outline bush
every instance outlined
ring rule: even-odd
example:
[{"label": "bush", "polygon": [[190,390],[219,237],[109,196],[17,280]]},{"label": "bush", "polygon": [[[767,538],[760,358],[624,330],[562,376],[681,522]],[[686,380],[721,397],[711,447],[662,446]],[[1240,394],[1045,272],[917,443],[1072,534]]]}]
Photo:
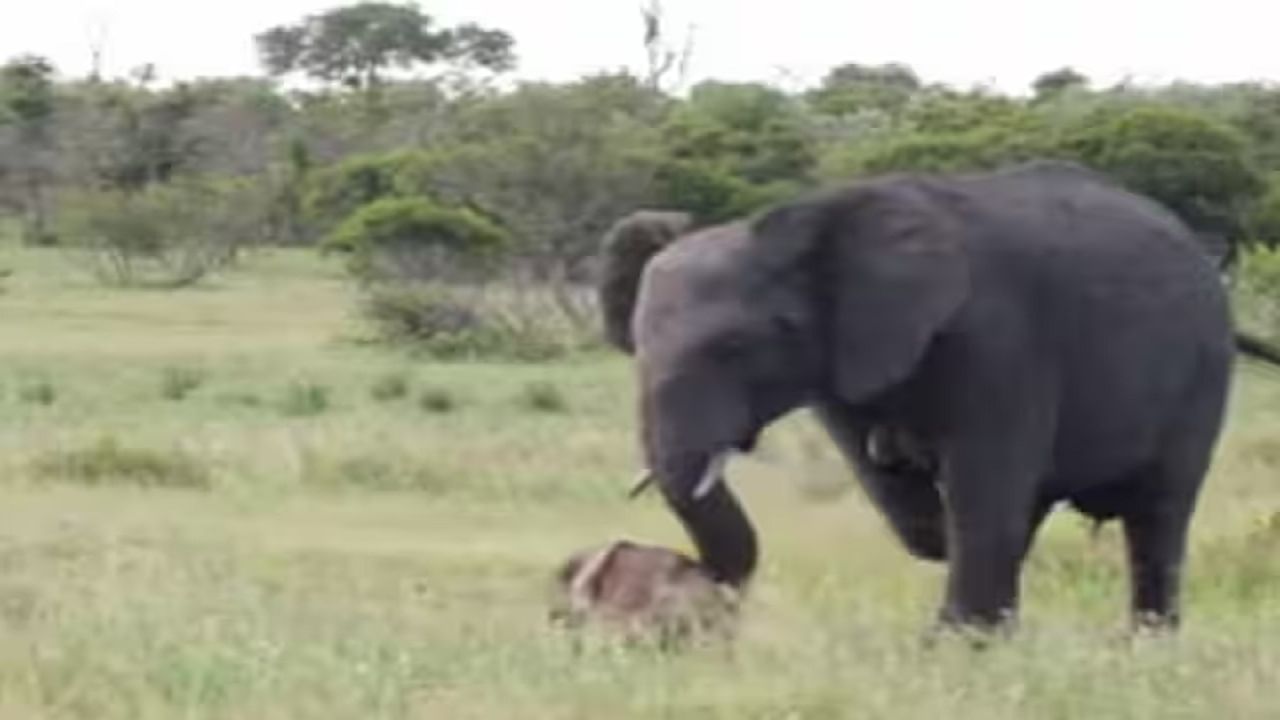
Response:
[{"label": "bush", "polygon": [[568,407],[568,403],[558,387],[548,382],[531,382],[522,389],[520,400],[521,405],[530,410],[548,413],[558,413],[566,411]]},{"label": "bush", "polygon": [[425,411],[432,413],[445,413],[450,412],[456,408],[457,402],[453,394],[445,388],[434,387],[424,389],[419,398],[419,406]]},{"label": "bush", "polygon": [[25,403],[46,406],[52,405],[56,401],[57,393],[55,386],[48,381],[40,380],[23,385],[18,392],[19,400]]},{"label": "bush", "polygon": [[1267,338],[1273,342],[1280,342],[1280,248],[1252,247],[1242,254],[1236,273],[1236,280],[1233,290],[1235,306],[1240,325]]},{"label": "bush", "polygon": [[323,414],[329,408],[329,390],[325,386],[303,381],[294,381],[287,388],[280,404],[280,409],[284,414],[292,416],[309,416]]},{"label": "bush", "polygon": [[350,254],[350,271],[364,282],[436,279],[446,274],[455,281],[460,276],[484,269],[484,261],[490,259],[506,243],[506,236],[500,228],[478,213],[466,208],[441,206],[423,198],[384,198],[361,207],[340,224],[324,241],[325,249]]},{"label": "bush", "polygon": [[845,158],[836,168],[836,173],[850,176],[902,172],[947,172],[989,170],[1051,154],[1049,143],[1041,136],[1000,128],[981,128],[965,132],[933,134],[920,133],[901,136],[885,144]]},{"label": "bush", "polygon": [[714,224],[749,214],[797,190],[791,183],[751,184],[730,173],[696,161],[671,160],[659,167],[655,177],[657,206],[689,212],[699,224]]},{"label": "bush", "polygon": [[163,452],[123,447],[114,437],[105,436],[89,447],[65,451],[52,451],[37,458],[33,464],[34,473],[39,479],[69,482],[93,486],[112,484],[129,484],[152,487],[188,489],[207,489],[211,484],[210,474],[206,466],[182,451]]},{"label": "bush", "polygon": [[328,232],[365,205],[391,197],[408,197],[420,193],[428,184],[424,178],[435,163],[433,156],[421,150],[411,150],[382,154],[355,155],[317,172],[309,179],[304,201],[305,212],[320,225],[324,232]]},{"label": "bush", "polygon": [[180,401],[204,383],[204,373],[196,369],[177,367],[171,367],[164,370],[161,380],[161,396],[172,401]]},{"label": "bush", "polygon": [[173,288],[190,285],[231,262],[238,248],[252,240],[261,229],[256,226],[254,193],[240,184],[189,181],[171,184],[155,184],[136,192],[98,190],[69,193],[62,201],[59,218],[61,233],[69,247],[80,251],[78,256],[87,260],[95,275],[104,283],[122,286]]},{"label": "bush", "polygon": [[1265,245],[1273,247],[1280,246],[1280,174],[1273,174],[1268,180],[1265,191],[1260,198],[1250,214],[1249,231],[1252,239]]},{"label": "bush", "polygon": [[1081,119],[1074,128],[1068,130],[1061,144],[1062,154],[1113,177],[1128,188],[1151,197],[1167,206],[1196,230],[1218,232],[1234,241],[1239,239],[1247,208],[1263,190],[1263,181],[1248,159],[1245,138],[1233,129],[1193,111],[1151,105],[1120,109],[1103,109]]},{"label": "bush", "polygon": [[561,356],[580,346],[572,329],[555,325],[553,311],[535,315],[519,310],[514,311],[495,294],[485,297],[480,289],[430,287],[418,285],[385,285],[373,288],[364,299],[361,310],[380,341],[408,346],[428,356],[440,359],[494,358],[533,361],[546,360]]},{"label": "bush", "polygon": [[409,379],[404,373],[396,372],[384,375],[375,380],[370,389],[370,395],[376,402],[388,402],[401,399],[407,396],[409,389]]}]

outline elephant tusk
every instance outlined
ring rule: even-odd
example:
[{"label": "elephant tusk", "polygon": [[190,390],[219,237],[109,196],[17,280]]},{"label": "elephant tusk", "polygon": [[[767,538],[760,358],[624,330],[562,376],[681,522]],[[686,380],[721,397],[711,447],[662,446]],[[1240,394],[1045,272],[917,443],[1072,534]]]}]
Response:
[{"label": "elephant tusk", "polygon": [[695,488],[692,496],[695,501],[701,500],[713,490],[723,479],[724,470],[732,451],[727,450],[715,455],[708,464],[698,484]]},{"label": "elephant tusk", "polygon": [[646,468],[638,473],[628,494],[628,499],[634,499],[647,490],[653,483],[655,479],[655,475],[651,469]]}]

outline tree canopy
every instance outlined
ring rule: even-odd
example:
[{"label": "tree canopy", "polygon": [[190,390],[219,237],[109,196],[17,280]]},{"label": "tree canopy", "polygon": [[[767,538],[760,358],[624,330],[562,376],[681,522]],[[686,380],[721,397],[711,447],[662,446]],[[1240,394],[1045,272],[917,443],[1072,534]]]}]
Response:
[{"label": "tree canopy", "polygon": [[315,79],[355,89],[369,89],[383,84],[387,71],[444,63],[469,65],[496,71],[510,70],[514,65],[513,39],[504,31],[468,24],[451,27],[437,27],[435,20],[412,3],[364,2],[306,17],[299,23],[274,27],[258,35],[256,40],[262,65],[273,75],[283,75],[299,71]]}]

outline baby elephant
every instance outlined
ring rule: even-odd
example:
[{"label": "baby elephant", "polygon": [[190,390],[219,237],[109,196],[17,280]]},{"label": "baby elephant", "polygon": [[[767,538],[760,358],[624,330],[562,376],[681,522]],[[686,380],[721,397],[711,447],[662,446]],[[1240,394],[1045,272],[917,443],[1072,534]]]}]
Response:
[{"label": "baby elephant", "polygon": [[706,635],[728,640],[736,619],[739,600],[736,590],[714,582],[694,560],[669,549],[618,540],[601,547],[587,549],[574,554],[557,571],[554,581],[554,596],[550,617],[553,622],[572,629],[592,625],[618,633],[629,642],[647,639],[656,641],[660,648],[669,649],[682,645],[696,636]]}]

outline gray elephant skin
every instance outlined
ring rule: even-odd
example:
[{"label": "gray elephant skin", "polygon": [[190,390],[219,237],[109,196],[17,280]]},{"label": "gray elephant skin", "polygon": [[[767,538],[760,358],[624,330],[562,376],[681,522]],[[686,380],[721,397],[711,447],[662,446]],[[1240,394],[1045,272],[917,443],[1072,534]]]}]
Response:
[{"label": "gray elephant skin", "polygon": [[[1077,165],[1037,162],[980,174],[886,176],[810,193],[741,221],[694,229],[686,216],[644,213],[621,220],[605,239],[601,297],[607,336],[636,361],[641,448],[654,479],[716,580],[742,589],[758,564],[757,534],[722,474],[728,453],[751,450],[761,429],[796,408],[811,407],[894,532],[913,556],[948,563],[938,620],[940,627],[994,628],[1017,618],[1021,564],[1044,517],[1060,501],[1097,520],[1119,519],[1128,547],[1132,617],[1139,626],[1176,628],[1188,527],[1220,432],[1237,348],[1226,294],[1213,263],[1188,228],[1167,209]],[[884,462],[870,451],[878,428],[907,439],[924,462]],[[1275,361],[1265,347],[1238,348]]]}]

